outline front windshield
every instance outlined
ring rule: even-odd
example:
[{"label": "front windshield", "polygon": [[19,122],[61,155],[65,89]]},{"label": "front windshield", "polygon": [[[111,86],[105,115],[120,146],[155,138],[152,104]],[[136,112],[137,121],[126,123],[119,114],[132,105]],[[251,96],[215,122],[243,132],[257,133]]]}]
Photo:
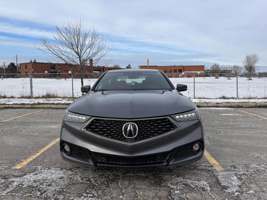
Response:
[{"label": "front windshield", "polygon": [[165,77],[158,71],[128,71],[120,72],[122,71],[118,72],[109,72],[102,77],[95,87],[95,91],[112,90],[170,90],[174,89],[172,87]]}]

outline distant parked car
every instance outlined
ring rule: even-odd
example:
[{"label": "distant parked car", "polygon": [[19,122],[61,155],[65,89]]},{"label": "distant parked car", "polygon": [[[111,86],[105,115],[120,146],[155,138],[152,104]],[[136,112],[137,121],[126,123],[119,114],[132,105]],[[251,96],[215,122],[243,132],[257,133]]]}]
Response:
[{"label": "distant parked car", "polygon": [[158,70],[115,70],[104,73],[98,80],[93,87],[87,86],[82,87],[82,92],[86,94],[69,106],[63,120],[60,139],[60,150],[63,157],[69,160],[96,166],[156,166],[179,165],[191,162],[198,160],[202,157],[204,149],[204,141],[202,124],[196,106],[186,97],[179,93],[187,90],[187,86],[179,84],[175,88],[166,76]]}]

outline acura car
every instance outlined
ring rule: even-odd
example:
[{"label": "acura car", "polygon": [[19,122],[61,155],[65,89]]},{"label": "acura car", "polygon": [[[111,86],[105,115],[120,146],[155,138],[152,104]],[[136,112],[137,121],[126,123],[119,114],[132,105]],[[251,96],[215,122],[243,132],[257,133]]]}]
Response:
[{"label": "acura car", "polygon": [[125,70],[119,70],[109,71],[103,74],[96,82],[93,87],[87,86],[82,87],[83,96],[70,105],[67,109],[63,120],[60,139],[60,150],[63,158],[73,161],[95,166],[124,166],[133,167],[158,166],[181,165],[201,159],[204,149],[204,140],[202,123],[196,106],[187,97],[182,95],[182,92],[187,90],[187,85],[178,84],[175,88],[166,76],[162,72],[155,70],[139,70],[127,69]]}]

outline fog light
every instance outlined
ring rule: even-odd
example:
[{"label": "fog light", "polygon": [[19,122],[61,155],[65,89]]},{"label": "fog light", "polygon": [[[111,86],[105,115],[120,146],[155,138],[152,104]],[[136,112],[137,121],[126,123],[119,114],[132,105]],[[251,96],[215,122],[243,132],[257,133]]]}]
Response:
[{"label": "fog light", "polygon": [[70,154],[71,152],[70,146],[68,144],[64,143],[63,146],[63,150],[64,148],[65,153]]},{"label": "fog light", "polygon": [[192,147],[193,151],[197,152],[198,151],[200,150],[200,144],[199,143],[195,143]]}]

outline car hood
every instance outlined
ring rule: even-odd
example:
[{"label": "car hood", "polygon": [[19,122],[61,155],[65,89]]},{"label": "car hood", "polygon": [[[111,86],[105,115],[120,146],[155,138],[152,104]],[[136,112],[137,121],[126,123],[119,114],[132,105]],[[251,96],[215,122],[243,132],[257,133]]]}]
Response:
[{"label": "car hood", "polygon": [[195,109],[195,106],[187,97],[183,96],[176,91],[106,91],[104,92],[92,92],[80,98],[70,105],[71,106],[67,109],[71,112],[87,115],[100,117],[117,118],[141,118],[163,116],[173,114],[180,113],[188,111]]}]

